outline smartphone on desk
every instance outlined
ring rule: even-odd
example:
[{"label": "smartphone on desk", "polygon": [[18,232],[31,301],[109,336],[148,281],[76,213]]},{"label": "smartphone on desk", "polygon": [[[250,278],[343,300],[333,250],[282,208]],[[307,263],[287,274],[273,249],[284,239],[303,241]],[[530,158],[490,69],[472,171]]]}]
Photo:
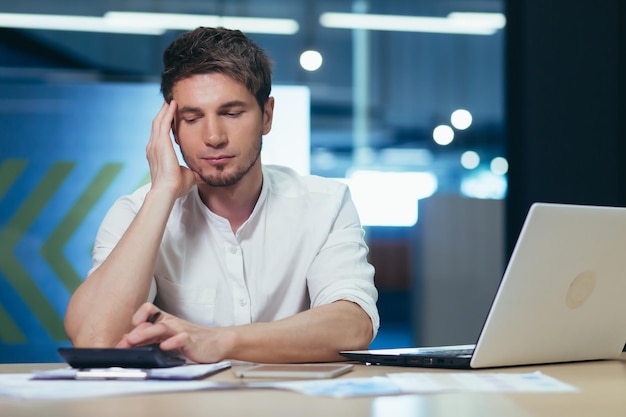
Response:
[{"label": "smartphone on desk", "polygon": [[348,372],[353,368],[353,364],[259,364],[247,368],[236,370],[235,375],[239,377],[262,378],[294,378],[315,379],[332,378]]},{"label": "smartphone on desk", "polygon": [[62,359],[72,367],[80,369],[91,368],[108,368],[112,367],[135,368],[164,368],[178,366],[185,364],[186,359],[173,351],[164,351],[160,349],[158,344],[147,345],[129,348],[84,348],[64,347],[58,348],[58,352]]}]

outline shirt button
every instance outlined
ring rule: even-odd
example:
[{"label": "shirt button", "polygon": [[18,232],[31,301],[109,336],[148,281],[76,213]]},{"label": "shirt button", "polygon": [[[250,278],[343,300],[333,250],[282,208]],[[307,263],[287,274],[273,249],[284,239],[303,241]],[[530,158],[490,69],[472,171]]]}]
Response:
[{"label": "shirt button", "polygon": [[242,307],[246,305],[247,303],[248,302],[244,299],[240,299],[240,304]]},{"label": "shirt button", "polygon": [[230,249],[230,251],[232,254],[236,254],[238,252],[238,248],[236,246],[232,246]]}]

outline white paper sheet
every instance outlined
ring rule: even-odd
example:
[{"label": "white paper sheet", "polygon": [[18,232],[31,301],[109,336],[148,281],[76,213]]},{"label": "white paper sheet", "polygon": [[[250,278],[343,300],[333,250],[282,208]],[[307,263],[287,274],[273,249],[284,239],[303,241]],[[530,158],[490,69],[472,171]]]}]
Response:
[{"label": "white paper sheet", "polygon": [[163,368],[144,369],[124,368],[113,368],[91,369],[85,370],[68,367],[59,369],[39,371],[33,371],[33,379],[120,379],[135,380],[140,379],[183,380],[189,380],[202,378],[230,367],[231,363],[228,360],[216,363],[210,364],[192,364],[180,366]]},{"label": "white paper sheet", "polygon": [[[70,367],[16,374],[0,374],[0,396],[28,399],[48,400],[61,399],[74,399],[95,397],[157,393],[179,391],[234,389],[241,385],[236,383],[220,383],[198,379],[230,367],[230,361],[224,361],[214,364],[195,364],[176,367],[152,369],[148,370],[117,368],[118,371],[102,370],[103,378],[92,378],[88,380],[76,379],[81,371]],[[113,375],[120,375],[118,380]]]},{"label": "white paper sheet", "polygon": [[388,377],[406,393],[466,392],[551,392],[577,392],[577,388],[537,371],[532,373],[485,373],[471,372],[449,373],[396,373],[388,374]]},{"label": "white paper sheet", "polygon": [[0,396],[32,400],[54,400],[127,395],[183,391],[228,389],[233,388],[231,385],[208,381],[180,381],[152,380],[131,381],[113,380],[92,380],[88,381],[63,379],[59,380],[33,380],[31,374],[0,374]]},{"label": "white paper sheet", "polygon": [[472,372],[454,373],[393,373],[386,376],[299,381],[243,382],[216,382],[205,380],[179,380],[175,381],[161,380],[143,380],[135,381],[113,380],[73,380],[69,379],[49,380],[32,380],[32,374],[0,374],[0,396],[34,400],[72,399],[109,396],[182,391],[240,389],[279,389],[297,392],[308,395],[325,396],[339,398],[365,396],[377,396],[407,394],[430,394],[452,392],[468,393],[473,392],[515,392],[519,393],[564,392],[577,392],[577,388],[539,372],[531,373],[476,373]]},{"label": "white paper sheet", "polygon": [[408,373],[391,373],[384,377],[360,378],[348,378],[311,381],[295,381],[266,383],[264,386],[294,391],[309,395],[329,396],[338,398],[363,396],[401,394],[428,394],[458,392],[524,392],[528,393],[549,392],[577,392],[577,388],[539,372],[522,374],[496,373]]}]

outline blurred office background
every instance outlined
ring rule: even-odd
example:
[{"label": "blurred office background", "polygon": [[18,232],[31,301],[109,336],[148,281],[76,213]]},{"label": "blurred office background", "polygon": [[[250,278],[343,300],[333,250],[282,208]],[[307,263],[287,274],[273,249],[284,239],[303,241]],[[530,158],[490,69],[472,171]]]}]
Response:
[{"label": "blurred office background", "polygon": [[250,0],[208,1],[188,0],[0,1],[0,362],[57,361],[56,347],[68,343],[61,325],[67,301],[90,267],[90,249],[99,223],[114,199],[150,180],[144,152],[152,118],[160,106],[159,83],[162,50],[182,31],[201,25],[240,28],[267,50],[273,60],[277,113],[283,127],[265,139],[264,161],[290,164],[299,170],[348,182],[363,221],[380,294],[381,329],[373,347],[395,347],[415,344],[470,343],[475,341],[528,207],[535,201],[626,205],[623,118],[626,108],[626,7],[620,1],[516,0]]}]

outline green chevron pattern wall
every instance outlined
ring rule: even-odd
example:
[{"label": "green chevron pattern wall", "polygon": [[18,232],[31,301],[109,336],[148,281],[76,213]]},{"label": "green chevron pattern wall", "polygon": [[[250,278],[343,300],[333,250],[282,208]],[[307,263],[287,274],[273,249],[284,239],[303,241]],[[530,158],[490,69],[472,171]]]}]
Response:
[{"label": "green chevron pattern wall", "polygon": [[150,124],[162,101],[157,84],[105,83],[52,84],[20,80],[0,83],[0,227],[0,362],[60,361],[55,351],[58,346],[69,344],[63,328],[63,319],[69,296],[85,276],[91,264],[90,255],[93,240],[101,219],[116,198],[149,181],[149,172],[145,157],[145,145],[150,133]]}]

